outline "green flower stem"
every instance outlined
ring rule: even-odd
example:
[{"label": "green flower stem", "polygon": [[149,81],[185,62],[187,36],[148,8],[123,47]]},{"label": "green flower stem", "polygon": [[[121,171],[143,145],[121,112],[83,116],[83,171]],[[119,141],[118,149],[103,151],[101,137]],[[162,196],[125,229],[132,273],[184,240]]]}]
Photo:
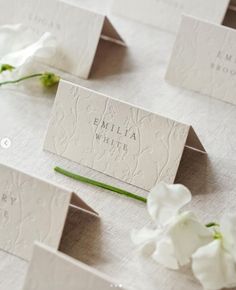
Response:
[{"label": "green flower stem", "polygon": [[43,76],[43,74],[41,73],[36,73],[38,74],[34,74],[26,76],[25,76],[16,80],[15,80],[0,82],[0,86],[8,84],[15,84],[28,79],[39,77]]},{"label": "green flower stem", "polygon": [[59,167],[55,167],[54,170],[59,173],[76,180],[93,185],[101,188],[109,190],[128,197],[131,198],[141,201],[145,203],[147,202],[147,199],[138,195],[137,195],[121,189],[119,188],[114,187],[110,185],[97,181],[81,176],[70,172],[63,169]]}]

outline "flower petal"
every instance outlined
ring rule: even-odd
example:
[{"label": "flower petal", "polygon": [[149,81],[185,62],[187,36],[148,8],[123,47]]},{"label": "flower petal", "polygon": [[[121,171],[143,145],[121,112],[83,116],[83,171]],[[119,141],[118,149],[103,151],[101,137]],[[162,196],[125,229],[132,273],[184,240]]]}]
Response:
[{"label": "flower petal", "polygon": [[214,241],[205,246],[200,248],[193,254],[192,259],[192,266],[193,272],[195,276],[201,283],[205,289],[212,290],[217,290],[223,288],[230,288],[236,286],[236,267],[233,259],[231,255],[223,248],[221,240],[214,240]]},{"label": "flower petal", "polygon": [[32,40],[32,32],[24,26],[20,24],[15,24],[17,25],[6,25],[0,26],[0,58],[12,52],[20,50],[25,47],[29,45]]},{"label": "flower petal", "polygon": [[25,47],[20,50],[14,51],[4,56],[0,59],[0,63],[5,63],[10,64],[16,67],[22,66],[25,63],[30,59],[32,58],[43,59],[49,59],[53,56],[55,52],[56,42],[55,40],[50,33],[45,33],[35,42],[33,42],[29,45]]},{"label": "flower petal", "polygon": [[221,226],[221,231],[224,238],[224,246],[232,255],[236,264],[236,215],[234,212],[233,214],[229,214],[224,216],[223,217],[220,224]]},{"label": "flower petal", "polygon": [[194,214],[190,212],[186,212],[174,217],[159,241],[157,241],[156,250],[152,257],[161,264],[171,269],[177,269],[181,266],[185,265],[189,263],[192,255],[198,248],[212,241],[212,233],[203,225],[199,222]]},{"label": "flower petal", "polygon": [[139,249],[146,253],[151,254],[155,249],[156,245],[156,241],[161,233],[160,230],[153,230],[146,228],[144,228],[140,230],[132,230],[131,233],[131,239],[134,244],[140,247],[139,248]]},{"label": "flower petal", "polygon": [[180,208],[181,208],[189,202],[191,201],[191,193],[185,186],[178,184],[173,185],[169,185],[164,183],[159,183],[153,188],[149,194],[147,204],[148,211],[150,215],[157,225],[165,225],[172,217],[178,213]]},{"label": "flower petal", "polygon": [[155,251],[152,256],[155,261],[160,264],[166,267],[167,268],[175,270],[179,269],[179,267],[177,259],[175,253],[175,249],[173,243],[173,241],[169,238],[165,238],[163,239],[157,243],[157,246]]},{"label": "flower petal", "polygon": [[175,254],[179,264],[182,266],[188,264],[192,255],[198,248],[203,246],[212,241],[212,234],[210,230],[206,228],[203,224],[199,222],[196,216],[191,212],[184,212],[176,217],[171,223],[167,232],[173,243],[175,251]]}]

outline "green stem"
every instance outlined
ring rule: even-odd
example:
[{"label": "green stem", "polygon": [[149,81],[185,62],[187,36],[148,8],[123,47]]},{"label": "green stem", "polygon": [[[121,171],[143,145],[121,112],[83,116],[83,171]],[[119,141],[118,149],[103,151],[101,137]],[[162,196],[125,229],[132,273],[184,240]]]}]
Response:
[{"label": "green stem", "polygon": [[211,222],[205,225],[205,226],[209,228],[212,227],[219,227],[220,225],[214,222]]},{"label": "green stem", "polygon": [[37,77],[40,77],[44,74],[40,73],[36,73],[38,74],[34,74],[23,77],[16,80],[6,81],[0,83],[0,86],[8,84],[15,84],[25,80]]},{"label": "green stem", "polygon": [[54,170],[59,173],[76,180],[93,185],[101,188],[109,190],[128,197],[131,198],[141,201],[145,203],[147,202],[147,199],[138,195],[137,195],[121,189],[119,188],[114,187],[110,185],[97,181],[81,176],[70,172],[63,169],[59,167],[55,167]]}]

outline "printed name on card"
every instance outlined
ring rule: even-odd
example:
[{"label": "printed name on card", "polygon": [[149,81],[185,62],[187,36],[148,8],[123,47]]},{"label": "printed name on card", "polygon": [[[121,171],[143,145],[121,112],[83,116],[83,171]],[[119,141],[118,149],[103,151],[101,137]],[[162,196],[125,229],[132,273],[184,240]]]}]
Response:
[{"label": "printed name on card", "polygon": [[60,0],[20,0],[11,0],[7,1],[1,1],[0,6],[0,16],[1,14],[0,24],[12,24],[21,23],[31,28],[35,35],[40,36],[47,31],[52,33],[55,37],[57,41],[58,47],[56,54],[48,64],[62,70],[82,78],[88,78],[100,39],[103,39],[124,45],[123,41],[107,17],[101,14],[87,10]]},{"label": "printed name on card", "polygon": [[42,244],[36,243],[34,247],[33,255],[29,267],[24,286],[22,290],[71,290],[95,290],[125,289],[122,284],[114,281],[110,278],[91,267],[80,262],[56,250]]},{"label": "printed name on card", "polygon": [[167,30],[171,32],[177,32],[179,25],[181,21],[181,15],[184,13],[192,15],[196,17],[202,18],[215,23],[222,23],[227,9],[229,5],[230,0],[113,0],[112,11],[116,14],[136,20]]},{"label": "printed name on card", "polygon": [[205,151],[194,131],[192,127],[139,108],[74,84],[62,80],[59,85],[44,145],[44,149],[59,155],[141,188],[149,190],[158,182],[163,181],[173,183],[175,178],[185,146],[191,147]]},{"label": "printed name on card", "polygon": [[174,85],[199,92],[222,100],[236,105],[236,30],[221,25],[217,25],[188,16],[183,16],[182,23],[173,50],[166,76],[167,81]]},{"label": "printed name on card", "polygon": [[65,189],[22,172],[16,169],[0,164],[0,249],[4,250],[10,253],[20,257],[26,260],[30,260],[32,252],[34,241],[39,241],[44,243],[57,249],[59,245],[64,227],[65,222],[70,205],[80,210],[84,210],[89,214],[97,214],[75,194]]}]

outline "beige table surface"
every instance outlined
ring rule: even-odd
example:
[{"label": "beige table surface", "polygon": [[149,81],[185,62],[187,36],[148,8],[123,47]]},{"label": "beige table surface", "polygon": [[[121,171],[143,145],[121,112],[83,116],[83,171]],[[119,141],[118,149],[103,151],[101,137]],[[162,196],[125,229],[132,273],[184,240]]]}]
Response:
[{"label": "beige table surface", "polygon": [[[193,201],[188,207],[196,212],[204,222],[216,220],[226,211],[235,211],[236,205],[236,106],[219,101],[215,99],[171,86],[163,80],[174,40],[174,35],[151,27],[117,17],[111,16],[111,19],[127,43],[128,49],[108,43],[102,43],[99,47],[90,80],[86,81],[73,78],[65,74],[65,78],[123,100],[167,116],[193,125],[208,152],[208,157],[196,152],[186,151],[176,180],[189,187],[193,194]],[[101,220],[92,219],[88,220],[74,212],[70,212],[61,246],[61,250],[111,276],[131,290],[201,289],[200,285],[192,276],[188,267],[179,272],[170,271],[156,264],[150,259],[139,254],[130,241],[130,229],[139,228],[150,223],[145,207],[142,203],[99,189],[73,181],[53,172],[53,166],[58,165],[90,177],[95,178],[137,193],[147,194],[141,190],[42,150],[42,145],[54,98],[53,94],[49,95],[24,93],[19,87],[19,91],[0,89],[0,139],[7,136],[13,142],[9,149],[0,148],[0,161],[28,172],[61,184],[75,191],[100,214]],[[21,290],[28,263],[0,250],[0,290]],[[105,11],[109,3],[104,0],[80,0],[81,4],[99,11]]]}]

